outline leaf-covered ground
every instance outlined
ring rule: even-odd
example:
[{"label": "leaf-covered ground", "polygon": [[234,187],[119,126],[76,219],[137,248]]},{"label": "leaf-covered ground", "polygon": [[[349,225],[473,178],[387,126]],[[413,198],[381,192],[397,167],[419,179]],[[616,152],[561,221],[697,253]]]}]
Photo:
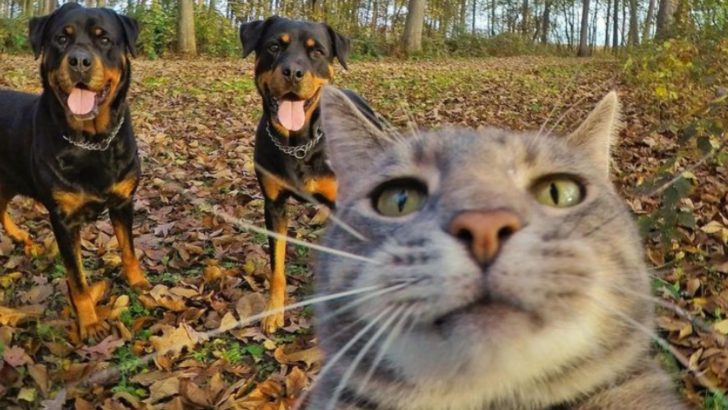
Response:
[{"label": "leaf-covered ground", "polygon": [[[312,331],[311,309],[306,308],[286,314],[286,327],[269,338],[255,324],[227,331],[237,320],[261,312],[267,288],[267,238],[235,227],[235,218],[263,227],[262,202],[253,173],[252,144],[261,106],[253,85],[250,60],[135,61],[130,100],[143,163],[143,180],[136,198],[135,241],[154,288],[140,296],[129,290],[119,273],[120,258],[110,223],[105,219],[83,230],[83,259],[92,280],[114,279],[110,295],[102,304],[114,331],[108,338],[88,344],[75,338],[74,319],[65,295],[64,272],[54,247],[45,211],[28,200],[16,199],[11,212],[47,250],[34,260],[25,256],[0,232],[0,408],[61,408],[62,404],[80,409],[101,408],[204,408],[285,409],[301,395],[321,366]],[[637,215],[646,216],[660,206],[662,195],[644,195],[638,186],[653,180],[658,171],[674,174],[690,169],[679,182],[683,195],[673,207],[693,217],[679,220],[674,241],[661,245],[656,229],[648,229],[647,249],[657,296],[684,309],[680,315],[663,308],[658,314],[658,330],[701,376],[716,387],[728,388],[728,318],[728,259],[725,252],[728,239],[728,168],[714,155],[695,168],[691,160],[673,161],[678,151],[677,137],[648,115],[644,104],[621,82],[618,63],[608,60],[534,58],[424,61],[353,62],[351,71],[338,73],[337,84],[358,91],[400,128],[412,121],[425,128],[449,123],[538,129],[548,118],[547,128],[567,129],[584,116],[609,89],[617,88],[623,101],[625,129],[616,150],[615,179]],[[31,58],[0,55],[0,86],[38,92],[37,64]],[[290,301],[301,300],[311,293],[310,251],[290,244],[287,252]],[[694,404],[718,409],[718,396],[707,394],[696,377],[665,352],[665,364],[673,369],[679,389]],[[312,223],[316,208],[297,205],[292,213],[289,235],[308,241],[317,241],[322,227]],[[160,350],[169,352],[152,362],[139,359]]]}]

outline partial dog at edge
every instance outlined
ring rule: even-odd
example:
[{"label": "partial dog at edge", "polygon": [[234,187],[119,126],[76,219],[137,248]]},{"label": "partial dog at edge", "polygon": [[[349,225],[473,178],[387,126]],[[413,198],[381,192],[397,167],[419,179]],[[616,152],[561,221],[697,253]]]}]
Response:
[{"label": "partial dog at edge", "polygon": [[122,254],[123,270],[130,285],[136,288],[148,287],[148,282],[135,255],[132,234],[133,212],[133,197],[139,181],[141,171],[129,109],[126,100],[131,75],[130,58],[134,56],[138,29],[136,21],[106,8],[85,8],[75,3],[67,3],[50,15],[31,19],[29,26],[30,42],[36,58],[41,57],[40,69],[43,86],[42,95],[36,95],[6,90],[0,91],[0,218],[6,234],[16,242],[24,245],[28,255],[37,251],[28,233],[14,224],[7,211],[9,202],[17,195],[30,197],[42,203],[48,210],[53,230],[66,271],[71,300],[77,314],[80,337],[98,338],[108,331],[108,325],[95,306],[103,297],[107,287],[107,282],[88,283],[81,258],[80,229],[83,224],[95,220],[107,208]]}]

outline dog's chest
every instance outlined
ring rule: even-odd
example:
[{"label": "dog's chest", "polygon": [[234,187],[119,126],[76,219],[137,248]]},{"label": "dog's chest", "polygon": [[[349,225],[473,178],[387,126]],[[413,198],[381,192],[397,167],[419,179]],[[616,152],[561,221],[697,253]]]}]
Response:
[{"label": "dog's chest", "polygon": [[68,182],[55,187],[52,191],[53,200],[57,208],[68,224],[80,224],[94,220],[106,209],[117,207],[129,201],[138,183],[139,172],[128,159],[120,158],[112,152],[81,152],[68,151],[60,153],[57,157],[58,169],[62,180]]}]

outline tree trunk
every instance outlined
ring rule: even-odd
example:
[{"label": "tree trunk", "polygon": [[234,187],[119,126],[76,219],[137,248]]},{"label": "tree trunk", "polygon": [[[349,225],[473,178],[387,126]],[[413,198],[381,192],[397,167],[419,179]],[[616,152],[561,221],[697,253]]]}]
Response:
[{"label": "tree trunk", "polygon": [[56,0],[45,0],[44,2],[44,6],[43,13],[41,14],[46,14],[44,15],[51,14],[56,8]]},{"label": "tree trunk", "polygon": [[471,31],[474,36],[476,32],[476,25],[477,5],[477,0],[471,0],[473,1],[472,6],[472,29]]},{"label": "tree trunk", "polygon": [[611,1],[613,0],[607,0],[606,11],[605,33],[604,48],[604,50],[608,50],[609,46],[610,25],[611,5]]},{"label": "tree trunk", "polygon": [[654,17],[654,12],[656,0],[649,0],[649,2],[646,16],[643,27],[642,36],[643,41],[645,41],[649,38],[651,31],[652,21]]},{"label": "tree trunk", "polygon": [[544,6],[544,10],[541,23],[541,44],[548,44],[548,39],[550,27],[550,14],[551,10],[552,0],[545,0]]},{"label": "tree trunk", "polygon": [[658,39],[663,39],[668,37],[671,27],[673,19],[673,15],[675,11],[676,1],[674,0],[660,0],[656,23],[656,32],[655,37]]},{"label": "tree trunk", "polygon": [[638,5],[637,0],[629,0],[629,9],[630,17],[628,37],[628,46],[636,46],[639,44],[639,40],[638,35],[639,35],[638,22]]},{"label": "tree trunk", "polygon": [[580,42],[578,51],[577,56],[584,57],[589,55],[588,39],[589,5],[589,0],[583,0],[582,14],[581,19],[580,38]]},{"label": "tree trunk", "polygon": [[405,53],[409,55],[421,51],[422,47],[422,36],[424,21],[426,4],[426,0],[409,0],[408,7],[408,12],[406,18],[404,31],[402,40]]},{"label": "tree trunk", "polygon": [[614,0],[613,7],[613,13],[612,17],[613,25],[613,30],[612,37],[613,35],[612,47],[615,54],[618,50],[619,46],[619,0]]},{"label": "tree trunk", "polygon": [[521,34],[525,36],[528,34],[529,18],[530,11],[529,10],[529,4],[528,0],[523,0],[522,7],[522,17]]},{"label": "tree trunk", "polygon": [[195,56],[197,54],[195,34],[194,17],[194,9],[193,0],[179,0],[178,27],[177,26],[178,41],[178,52],[182,54]]}]

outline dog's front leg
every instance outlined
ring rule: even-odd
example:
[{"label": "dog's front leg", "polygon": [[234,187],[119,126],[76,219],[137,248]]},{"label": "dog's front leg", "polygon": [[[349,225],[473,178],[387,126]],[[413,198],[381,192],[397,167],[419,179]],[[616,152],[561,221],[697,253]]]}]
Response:
[{"label": "dog's front leg", "polygon": [[54,233],[65,268],[71,300],[78,317],[79,333],[82,339],[94,338],[98,341],[109,329],[109,325],[98,316],[96,308],[97,302],[102,299],[107,287],[106,282],[101,281],[89,286],[85,274],[81,257],[80,226],[69,226],[56,211],[51,211],[51,221]]},{"label": "dog's front leg", "polygon": [[127,280],[130,286],[136,289],[144,289],[149,288],[150,284],[141,268],[140,264],[135,254],[132,229],[133,225],[133,202],[130,200],[124,204],[116,208],[109,208],[109,214],[122,256],[122,267]]},{"label": "dog's front leg", "polygon": [[267,194],[264,194],[265,221],[267,229],[283,236],[279,238],[269,237],[269,250],[271,269],[271,275],[269,280],[270,288],[270,293],[266,310],[276,310],[277,312],[263,319],[263,328],[265,332],[272,333],[284,325],[284,314],[283,310],[285,302],[286,292],[285,262],[287,229],[288,225],[286,206],[286,199],[283,195],[273,199],[269,198]]}]

